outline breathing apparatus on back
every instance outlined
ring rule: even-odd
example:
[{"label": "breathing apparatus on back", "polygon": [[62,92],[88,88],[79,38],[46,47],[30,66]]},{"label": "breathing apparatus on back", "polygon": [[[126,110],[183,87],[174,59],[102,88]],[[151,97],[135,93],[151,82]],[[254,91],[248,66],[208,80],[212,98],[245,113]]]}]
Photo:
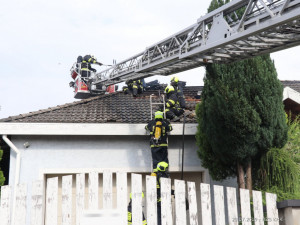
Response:
[{"label": "breathing apparatus on back", "polygon": [[156,122],[154,132],[153,130],[154,134],[153,141],[156,143],[154,144],[158,144],[161,138],[162,132],[162,126],[163,112],[159,111],[156,111],[155,114],[155,120]]}]

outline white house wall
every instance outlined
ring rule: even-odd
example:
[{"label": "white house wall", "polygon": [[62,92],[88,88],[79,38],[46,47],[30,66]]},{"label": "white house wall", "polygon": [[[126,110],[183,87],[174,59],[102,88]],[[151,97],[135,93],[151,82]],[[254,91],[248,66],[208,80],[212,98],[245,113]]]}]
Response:
[{"label": "white house wall", "polygon": [[[66,173],[87,172],[87,169],[92,170],[99,170],[110,169],[114,171],[124,170],[127,172],[150,172],[151,168],[151,155],[148,136],[13,136],[12,141],[21,152],[21,160],[20,183],[30,183],[34,180],[40,178],[40,174],[45,172],[50,173]],[[185,171],[207,171],[201,166],[201,162],[197,155],[196,151],[195,136],[185,136],[184,167]],[[169,149],[170,171],[181,171],[181,156],[182,140],[181,136],[169,136]],[[15,166],[15,155],[12,151],[10,162],[10,174],[14,174]],[[14,184],[14,177],[10,175],[9,183]],[[30,146],[27,148],[23,147],[25,142],[28,142]]]}]

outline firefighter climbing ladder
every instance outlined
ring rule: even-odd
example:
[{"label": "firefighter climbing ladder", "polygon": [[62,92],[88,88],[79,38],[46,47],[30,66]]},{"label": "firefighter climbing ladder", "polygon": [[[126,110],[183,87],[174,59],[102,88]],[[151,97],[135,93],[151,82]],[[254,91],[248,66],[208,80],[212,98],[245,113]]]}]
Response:
[{"label": "firefighter climbing ladder", "polygon": [[[169,75],[202,66],[208,63],[227,63],[267,53],[271,53],[296,46],[300,44],[300,0],[234,0],[229,3],[217,9],[198,19],[196,23],[173,35],[149,47],[144,51],[107,69],[96,74],[93,79],[94,84],[102,84],[107,86],[113,84],[119,83],[128,79],[139,79],[156,75]],[[240,12],[244,10],[243,14]]]}]

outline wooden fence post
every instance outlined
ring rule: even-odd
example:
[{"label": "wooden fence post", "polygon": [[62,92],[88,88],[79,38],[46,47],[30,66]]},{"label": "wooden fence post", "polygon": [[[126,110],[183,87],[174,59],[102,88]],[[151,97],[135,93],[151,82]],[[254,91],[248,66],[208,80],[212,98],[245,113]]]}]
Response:
[{"label": "wooden fence post", "polygon": [[185,225],[187,224],[186,215],[186,196],[185,198],[186,193],[185,188],[185,181],[181,180],[174,180],[175,188],[175,203],[176,221],[176,225]]},{"label": "wooden fence post", "polygon": [[156,181],[156,177],[152,176],[146,176],[146,193],[147,211],[147,225],[157,225],[157,194]]},{"label": "wooden fence post", "polygon": [[143,220],[142,219],[142,180],[142,176],[138,174],[132,174],[131,183],[132,202],[132,225],[141,225]]},{"label": "wooden fence post", "polygon": [[237,206],[236,188],[231,187],[227,187],[226,189],[227,197],[227,201],[228,215],[229,225],[238,225],[239,223],[238,213]]},{"label": "wooden fence post", "polygon": [[88,194],[89,202],[88,209],[91,210],[97,210],[98,208],[98,202],[99,194],[98,190],[99,182],[99,177],[98,172],[91,172],[89,173],[88,182]]},{"label": "wooden fence post", "polygon": [[254,217],[255,225],[264,225],[264,216],[263,212],[262,197],[262,193],[259,191],[252,191],[253,199],[253,205]]},{"label": "wooden fence post", "polygon": [[22,225],[26,224],[26,220],[27,204],[27,185],[25,184],[19,184],[17,185],[16,196],[16,202],[15,215],[14,225]]},{"label": "wooden fence post", "polygon": [[45,225],[57,225],[58,221],[58,178],[56,177],[52,178],[48,178],[47,181],[46,200],[46,212]]},{"label": "wooden fence post", "polygon": [[224,198],[224,187],[222,186],[214,185],[214,199],[215,215],[216,225],[225,225],[225,215]]},{"label": "wooden fence post", "polygon": [[173,223],[172,213],[171,194],[171,179],[167,178],[160,178],[161,204],[161,213],[162,225],[172,225]]},{"label": "wooden fence post", "polygon": [[11,187],[7,185],[8,186],[2,186],[1,189],[1,198],[0,213],[0,217],[1,225],[10,225],[11,221],[11,191],[12,193]]},{"label": "wooden fence post", "polygon": [[277,199],[277,195],[276,194],[266,193],[266,201],[267,213],[267,217],[268,225],[279,225],[279,219],[277,206],[276,199]]},{"label": "wooden fence post", "polygon": [[73,176],[71,175],[67,176],[63,176],[62,179],[62,225],[71,225],[72,223],[72,182]]},{"label": "wooden fence post", "polygon": [[197,201],[196,192],[195,183],[193,182],[187,182],[188,190],[188,195],[189,207],[190,225],[198,225],[198,218]]},{"label": "wooden fence post", "polygon": [[112,209],[112,172],[110,171],[104,171],[103,176],[103,209]]},{"label": "wooden fence post", "polygon": [[127,194],[128,196],[127,189],[127,173],[123,172],[118,172],[117,175],[117,183],[116,181],[117,187],[117,207],[120,211],[122,219],[122,224],[120,225],[127,225],[127,203],[128,205],[127,198]]},{"label": "wooden fence post", "polygon": [[33,225],[43,225],[44,223],[44,218],[43,214],[44,214],[43,208],[44,204],[44,192],[43,181],[36,181],[32,183],[32,187],[31,204],[31,219],[30,224]]},{"label": "wooden fence post", "polygon": [[202,183],[200,184],[201,202],[201,206],[202,220],[202,224],[205,225],[212,225],[212,218],[211,203],[210,186],[209,184]]},{"label": "wooden fence post", "polygon": [[80,219],[82,215],[83,210],[86,208],[84,206],[85,202],[85,197],[84,199],[85,191],[85,174],[76,174],[76,225],[80,225]]},{"label": "wooden fence post", "polygon": [[249,190],[247,189],[240,189],[240,194],[241,212],[241,216],[242,224],[245,225],[251,225],[251,220],[252,220],[251,216],[250,201]]}]

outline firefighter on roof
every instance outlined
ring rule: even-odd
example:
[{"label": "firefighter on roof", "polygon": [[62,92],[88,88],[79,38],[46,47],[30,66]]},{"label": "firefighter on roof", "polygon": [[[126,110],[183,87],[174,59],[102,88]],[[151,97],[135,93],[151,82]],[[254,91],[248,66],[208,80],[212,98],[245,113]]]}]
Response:
[{"label": "firefighter on roof", "polygon": [[145,127],[146,130],[150,132],[150,143],[153,166],[153,170],[157,168],[158,163],[163,161],[167,163],[169,162],[168,157],[168,142],[167,140],[168,136],[168,132],[172,131],[172,127],[168,120],[164,119],[163,116],[163,112],[161,111],[156,111],[155,114],[155,119],[149,122]]},{"label": "firefighter on roof", "polygon": [[179,82],[179,81],[178,77],[172,77],[170,82],[171,86],[173,86],[175,90],[177,93],[178,101],[181,108],[184,109],[186,108],[185,98],[183,92],[182,82]]},{"label": "firefighter on roof", "polygon": [[[127,215],[128,217],[128,225],[131,225],[132,223],[132,193],[130,193],[130,199],[127,210],[128,211]],[[143,220],[142,225],[147,225],[147,222],[145,218],[144,213],[142,213],[142,218]],[[144,198],[144,194],[142,191],[142,198]]]},{"label": "firefighter on roof", "polygon": [[184,113],[184,109],[181,108],[180,105],[177,92],[173,86],[170,85],[166,87],[165,92],[167,97],[166,106],[166,115],[167,119],[169,119],[173,121],[177,121],[181,119],[178,117]]},{"label": "firefighter on roof", "polygon": [[81,76],[84,77],[90,77],[91,73],[91,71],[96,72],[96,69],[92,68],[91,65],[92,64],[97,64],[101,66],[102,65],[104,64],[101,63],[96,61],[98,60],[93,56],[89,55],[87,55],[82,58],[81,67]]},{"label": "firefighter on roof", "polygon": [[143,81],[139,79],[140,80],[134,80],[130,79],[125,82],[127,86],[124,86],[123,88],[124,94],[127,94],[132,93],[133,97],[137,97],[139,95],[137,94],[142,94],[144,89],[143,85]]}]

